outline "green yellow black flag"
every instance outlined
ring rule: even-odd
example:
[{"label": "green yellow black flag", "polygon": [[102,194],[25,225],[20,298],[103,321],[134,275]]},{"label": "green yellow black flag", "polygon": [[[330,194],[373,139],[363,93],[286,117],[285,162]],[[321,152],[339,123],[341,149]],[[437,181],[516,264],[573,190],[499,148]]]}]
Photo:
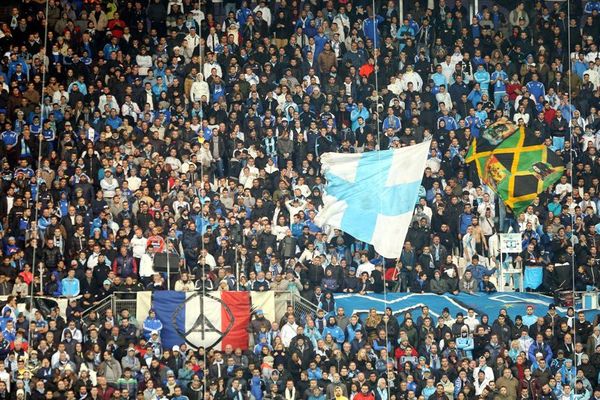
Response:
[{"label": "green yellow black flag", "polygon": [[557,181],[562,175],[564,171],[564,165],[560,157],[553,152],[536,137],[526,134],[524,127],[518,127],[510,121],[503,118],[484,130],[481,138],[473,141],[466,158],[466,162],[474,162],[480,178],[482,182],[492,188],[513,211],[516,216],[522,213],[538,194]]}]

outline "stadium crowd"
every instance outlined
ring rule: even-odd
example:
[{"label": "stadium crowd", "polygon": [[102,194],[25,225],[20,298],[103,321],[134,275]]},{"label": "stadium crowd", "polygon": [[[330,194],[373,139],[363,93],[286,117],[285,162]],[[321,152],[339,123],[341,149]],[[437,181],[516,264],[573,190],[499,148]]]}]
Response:
[{"label": "stadium crowd", "polygon": [[[498,232],[522,232],[523,250],[514,261],[545,268],[541,292],[599,288],[600,138],[600,1],[485,1],[477,11],[466,1],[450,0],[397,2],[359,1],[136,0],[132,1],[24,0],[13,6],[0,30],[0,86],[1,232],[0,295],[9,296],[0,321],[0,399],[275,400],[599,400],[600,328],[572,310],[567,316],[531,309],[523,316],[441,315],[368,315],[362,320],[335,308],[335,294],[395,291],[424,293],[495,292],[489,277],[498,271],[482,261],[495,253],[490,249]],[[432,144],[412,225],[399,260],[381,260],[370,247],[339,231],[324,230],[313,221],[323,203],[324,182],[319,159],[326,152],[352,153],[408,146],[427,140]],[[292,313],[281,321],[267,321],[259,311],[252,321],[253,347],[249,352],[228,348],[221,352],[189,349],[185,344],[168,349],[160,345],[160,323],[152,313],[145,321],[109,311],[84,325],[81,314],[113,293],[162,290],[287,290],[299,292],[323,311],[296,322]],[[514,215],[464,162],[470,142],[501,117],[523,126],[562,158],[567,168],[561,180],[538,196],[523,214]],[[19,313],[17,305],[32,296],[69,296],[68,309]],[[170,280],[155,261],[175,258]],[[468,267],[460,274],[453,255],[464,259]]]}]

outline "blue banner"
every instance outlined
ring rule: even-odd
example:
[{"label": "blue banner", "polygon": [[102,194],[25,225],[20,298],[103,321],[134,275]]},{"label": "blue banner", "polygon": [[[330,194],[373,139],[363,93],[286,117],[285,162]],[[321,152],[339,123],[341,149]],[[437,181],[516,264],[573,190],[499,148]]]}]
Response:
[{"label": "blue banner", "polygon": [[157,291],[153,293],[152,306],[156,313],[157,318],[162,322],[163,327],[161,333],[161,339],[164,346],[170,348],[175,345],[180,345],[183,341],[179,332],[185,330],[185,309],[181,308],[181,304],[185,304],[186,296],[185,292],[167,291]]},{"label": "blue banner", "polygon": [[[504,308],[513,319],[517,315],[525,315],[527,305],[533,305],[535,309],[535,314],[542,316],[547,313],[549,305],[553,303],[553,299],[548,296],[532,293],[511,293],[498,293],[490,295],[482,294],[469,294],[461,293],[457,295],[445,295],[398,293],[357,295],[342,294],[335,297],[337,306],[344,307],[347,316],[353,313],[364,315],[369,309],[374,308],[379,312],[383,312],[386,307],[390,307],[395,315],[400,315],[407,311],[412,311],[415,317],[420,315],[420,308],[426,304],[430,309],[430,313],[435,317],[441,315],[443,309],[447,307],[453,317],[459,312],[466,314],[469,307],[473,308],[478,315],[487,314],[493,321],[499,314],[500,310]],[[561,314],[566,313],[566,309],[557,306],[557,311]]]}]

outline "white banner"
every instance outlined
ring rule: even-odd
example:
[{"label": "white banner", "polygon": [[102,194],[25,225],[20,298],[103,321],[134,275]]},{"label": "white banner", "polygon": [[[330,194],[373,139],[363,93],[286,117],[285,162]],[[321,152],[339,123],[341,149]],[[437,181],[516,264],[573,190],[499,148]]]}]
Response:
[{"label": "white banner", "polygon": [[262,310],[266,319],[270,321],[276,321],[275,302],[275,297],[273,291],[260,292],[256,291],[251,291],[251,297],[252,311]]},{"label": "white banner", "polygon": [[144,320],[148,317],[149,310],[151,309],[152,293],[151,291],[140,291],[142,292],[137,292],[136,297],[136,314],[135,316],[138,323],[138,328],[141,328]]},{"label": "white banner", "polygon": [[522,250],[522,241],[520,233],[508,233],[504,234],[500,234],[500,251],[504,253],[520,253]]}]

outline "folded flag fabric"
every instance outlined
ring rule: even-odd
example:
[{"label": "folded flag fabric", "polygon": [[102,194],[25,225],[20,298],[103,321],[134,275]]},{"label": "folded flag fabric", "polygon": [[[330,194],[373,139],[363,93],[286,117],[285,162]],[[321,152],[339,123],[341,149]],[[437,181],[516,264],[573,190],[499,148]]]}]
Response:
[{"label": "folded flag fabric", "polygon": [[248,333],[247,328],[250,321],[251,307],[250,294],[247,292],[197,292],[158,291],[152,294],[152,306],[156,313],[158,319],[162,322],[163,328],[160,334],[163,346],[168,348],[185,343],[195,348],[203,347],[221,350],[227,345],[248,349]]},{"label": "folded flag fabric", "polygon": [[529,289],[535,290],[542,284],[543,280],[543,276],[544,268],[542,267],[525,267],[524,274],[524,288]]},{"label": "folded flag fabric", "polygon": [[466,162],[474,162],[481,181],[497,193],[506,205],[510,207],[515,215],[524,212],[538,194],[542,192],[559,179],[564,172],[564,165],[562,159],[541,142],[538,138],[527,133],[524,127],[519,127],[506,119],[502,119],[485,129],[481,139],[475,139],[472,143],[466,158]]},{"label": "folded flag fabric", "polygon": [[322,168],[327,181],[324,196],[324,206],[317,216],[315,222],[320,226],[328,226],[342,230],[359,240],[373,245],[378,253],[387,258],[396,258],[400,256],[405,238],[411,221],[414,207],[420,188],[429,150],[430,141],[399,149],[352,154],[326,153],[321,158]]}]

